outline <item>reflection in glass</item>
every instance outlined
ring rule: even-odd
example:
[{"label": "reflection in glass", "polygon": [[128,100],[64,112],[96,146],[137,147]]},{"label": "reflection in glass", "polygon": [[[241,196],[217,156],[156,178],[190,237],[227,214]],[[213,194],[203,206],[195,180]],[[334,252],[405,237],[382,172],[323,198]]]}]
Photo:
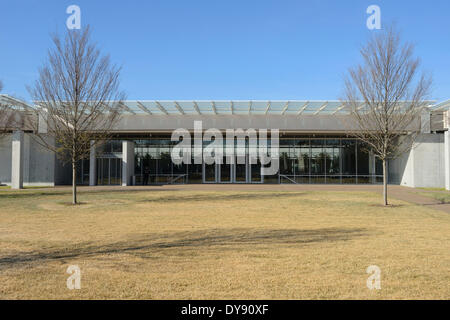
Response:
[{"label": "reflection in glass", "polygon": [[355,175],[356,173],[356,141],[354,140],[342,140],[342,155],[341,153],[342,161],[342,174],[345,175]]},{"label": "reflection in glass", "polygon": [[311,143],[311,174],[314,175],[324,175],[325,173],[325,156],[323,148],[323,144],[324,140],[312,140]]}]

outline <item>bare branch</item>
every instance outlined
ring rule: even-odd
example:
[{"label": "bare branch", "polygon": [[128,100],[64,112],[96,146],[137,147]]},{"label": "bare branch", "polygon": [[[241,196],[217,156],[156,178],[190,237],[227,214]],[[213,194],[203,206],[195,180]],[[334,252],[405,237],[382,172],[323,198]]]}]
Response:
[{"label": "bare branch", "polygon": [[389,159],[395,159],[411,149],[414,145],[416,138],[421,133],[421,115],[428,105],[427,101],[432,81],[423,75],[418,76],[419,59],[413,57],[413,46],[407,43],[402,45],[399,34],[392,27],[373,37],[361,51],[363,63],[354,68],[349,69],[348,75],[345,81],[345,96],[342,102],[350,112],[348,124],[352,134],[367,144],[375,155],[385,163]]},{"label": "bare branch", "polygon": [[[77,162],[89,156],[92,140],[94,146],[104,142],[111,138],[111,131],[117,123],[122,112],[120,104],[125,98],[124,94],[119,91],[119,76],[121,68],[111,64],[109,56],[101,56],[100,52],[90,40],[90,31],[88,26],[84,31],[76,30],[69,30],[64,39],[53,36],[54,47],[48,53],[48,61],[39,70],[39,77],[29,91],[36,104],[39,117],[39,127],[34,128],[40,143],[57,154],[62,161],[71,163],[74,169]],[[54,143],[47,138],[54,137]],[[46,130],[41,129],[46,126]]]}]

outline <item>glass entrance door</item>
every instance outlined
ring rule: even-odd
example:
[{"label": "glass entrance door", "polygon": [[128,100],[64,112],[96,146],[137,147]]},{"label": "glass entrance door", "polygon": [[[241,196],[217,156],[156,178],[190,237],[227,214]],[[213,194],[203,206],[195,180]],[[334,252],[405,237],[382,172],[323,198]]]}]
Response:
[{"label": "glass entrance door", "polygon": [[118,158],[97,158],[97,185],[120,185],[122,177],[122,159]]},{"label": "glass entrance door", "polygon": [[248,178],[247,175],[247,164],[235,164],[235,168],[234,172],[235,172],[234,178],[234,182],[237,183],[246,183]]},{"label": "glass entrance door", "polygon": [[217,175],[216,164],[210,164],[203,163],[203,182],[206,183],[217,183],[218,179]]},{"label": "glass entrance door", "polygon": [[231,183],[232,181],[232,166],[233,165],[224,163],[222,164],[215,164],[209,165],[204,163],[203,166],[203,182],[206,183]]},{"label": "glass entrance door", "polygon": [[258,159],[255,164],[251,164],[249,165],[250,169],[250,175],[251,183],[263,183],[263,177],[261,174],[261,164],[260,159]]},{"label": "glass entrance door", "polygon": [[263,177],[261,174],[261,164],[258,159],[256,164],[249,165],[248,157],[246,157],[246,162],[243,164],[236,164],[238,163],[230,164],[225,163],[219,164],[214,164],[210,165],[203,163],[203,183],[263,183]]},{"label": "glass entrance door", "polygon": [[231,183],[232,181],[232,164],[228,164],[227,161],[226,157],[224,157],[222,161],[222,164],[217,164],[219,173],[220,173],[219,177],[220,181],[218,182],[223,183]]},{"label": "glass entrance door", "polygon": [[228,163],[226,156],[224,156],[221,164],[209,164],[203,163],[202,167],[203,175],[203,183],[262,183],[263,178],[260,173],[261,165],[259,161],[257,161],[253,164],[249,164],[248,143],[246,140],[245,143],[236,143],[234,160],[232,164]]}]

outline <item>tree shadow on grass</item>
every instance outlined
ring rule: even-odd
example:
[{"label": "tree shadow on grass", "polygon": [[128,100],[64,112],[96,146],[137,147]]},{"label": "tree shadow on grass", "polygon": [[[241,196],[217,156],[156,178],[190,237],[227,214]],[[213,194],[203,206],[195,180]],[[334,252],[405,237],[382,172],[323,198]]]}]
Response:
[{"label": "tree shadow on grass", "polygon": [[[37,197],[54,196],[65,196],[72,195],[72,189],[65,190],[53,191],[48,191],[44,190],[40,191],[36,191],[25,189],[22,190],[5,190],[4,192],[0,192],[0,199],[17,199]],[[160,188],[128,189],[123,188],[121,189],[107,189],[109,190],[102,189],[94,190],[96,189],[85,190],[79,189],[77,193],[80,196],[91,194],[108,194],[112,193],[135,192],[139,192],[146,191],[150,192],[159,191],[168,191]],[[179,191],[174,189],[169,192]]]},{"label": "tree shadow on grass", "polygon": [[55,248],[28,253],[17,253],[4,256],[0,256],[0,270],[34,264],[40,264],[52,261],[63,261],[67,259],[74,259],[93,258],[113,254],[130,254],[146,259],[155,258],[156,254],[165,253],[173,255],[186,255],[186,250],[237,250],[248,249],[255,250],[272,245],[286,245],[293,247],[317,243],[332,243],[340,241],[345,241],[369,235],[367,229],[359,228],[325,228],[308,230],[294,229],[265,229],[236,228],[232,229],[211,229],[198,231],[161,234],[148,234],[128,240],[94,246],[90,243],[78,243],[67,247]]},{"label": "tree shadow on grass", "polygon": [[171,195],[162,197],[146,199],[142,199],[141,202],[167,202],[190,201],[216,201],[239,200],[258,200],[262,199],[285,198],[290,198],[302,196],[306,194],[305,192],[290,192],[278,193],[250,193],[216,194],[207,194],[181,195],[183,196]]}]

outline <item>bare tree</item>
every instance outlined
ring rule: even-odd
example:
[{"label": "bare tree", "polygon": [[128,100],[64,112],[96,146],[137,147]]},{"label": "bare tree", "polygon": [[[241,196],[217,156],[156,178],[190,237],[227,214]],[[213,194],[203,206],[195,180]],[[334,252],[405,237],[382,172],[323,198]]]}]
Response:
[{"label": "bare tree", "polygon": [[111,138],[111,131],[118,120],[123,107],[124,94],[119,91],[119,80],[120,68],[111,65],[109,56],[101,56],[95,44],[91,43],[89,26],[84,31],[76,30],[69,30],[63,40],[57,35],[53,36],[54,47],[48,51],[48,61],[39,70],[39,77],[29,91],[35,103],[39,119],[35,131],[40,143],[57,154],[58,158],[72,166],[72,203],[77,204],[77,185],[76,166],[79,161],[89,156],[91,147],[99,144]]},{"label": "bare tree", "polygon": [[425,100],[428,96],[432,81],[430,76],[425,78],[424,74],[418,75],[419,59],[413,57],[413,45],[406,43],[402,43],[398,32],[392,27],[373,37],[361,51],[363,63],[355,68],[351,68],[345,81],[345,96],[342,103],[351,113],[350,117],[351,133],[364,142],[383,163],[383,195],[384,205],[388,205],[387,194],[387,183],[388,175],[387,160],[399,157],[413,147],[417,136],[421,130],[421,114],[429,103]]}]

